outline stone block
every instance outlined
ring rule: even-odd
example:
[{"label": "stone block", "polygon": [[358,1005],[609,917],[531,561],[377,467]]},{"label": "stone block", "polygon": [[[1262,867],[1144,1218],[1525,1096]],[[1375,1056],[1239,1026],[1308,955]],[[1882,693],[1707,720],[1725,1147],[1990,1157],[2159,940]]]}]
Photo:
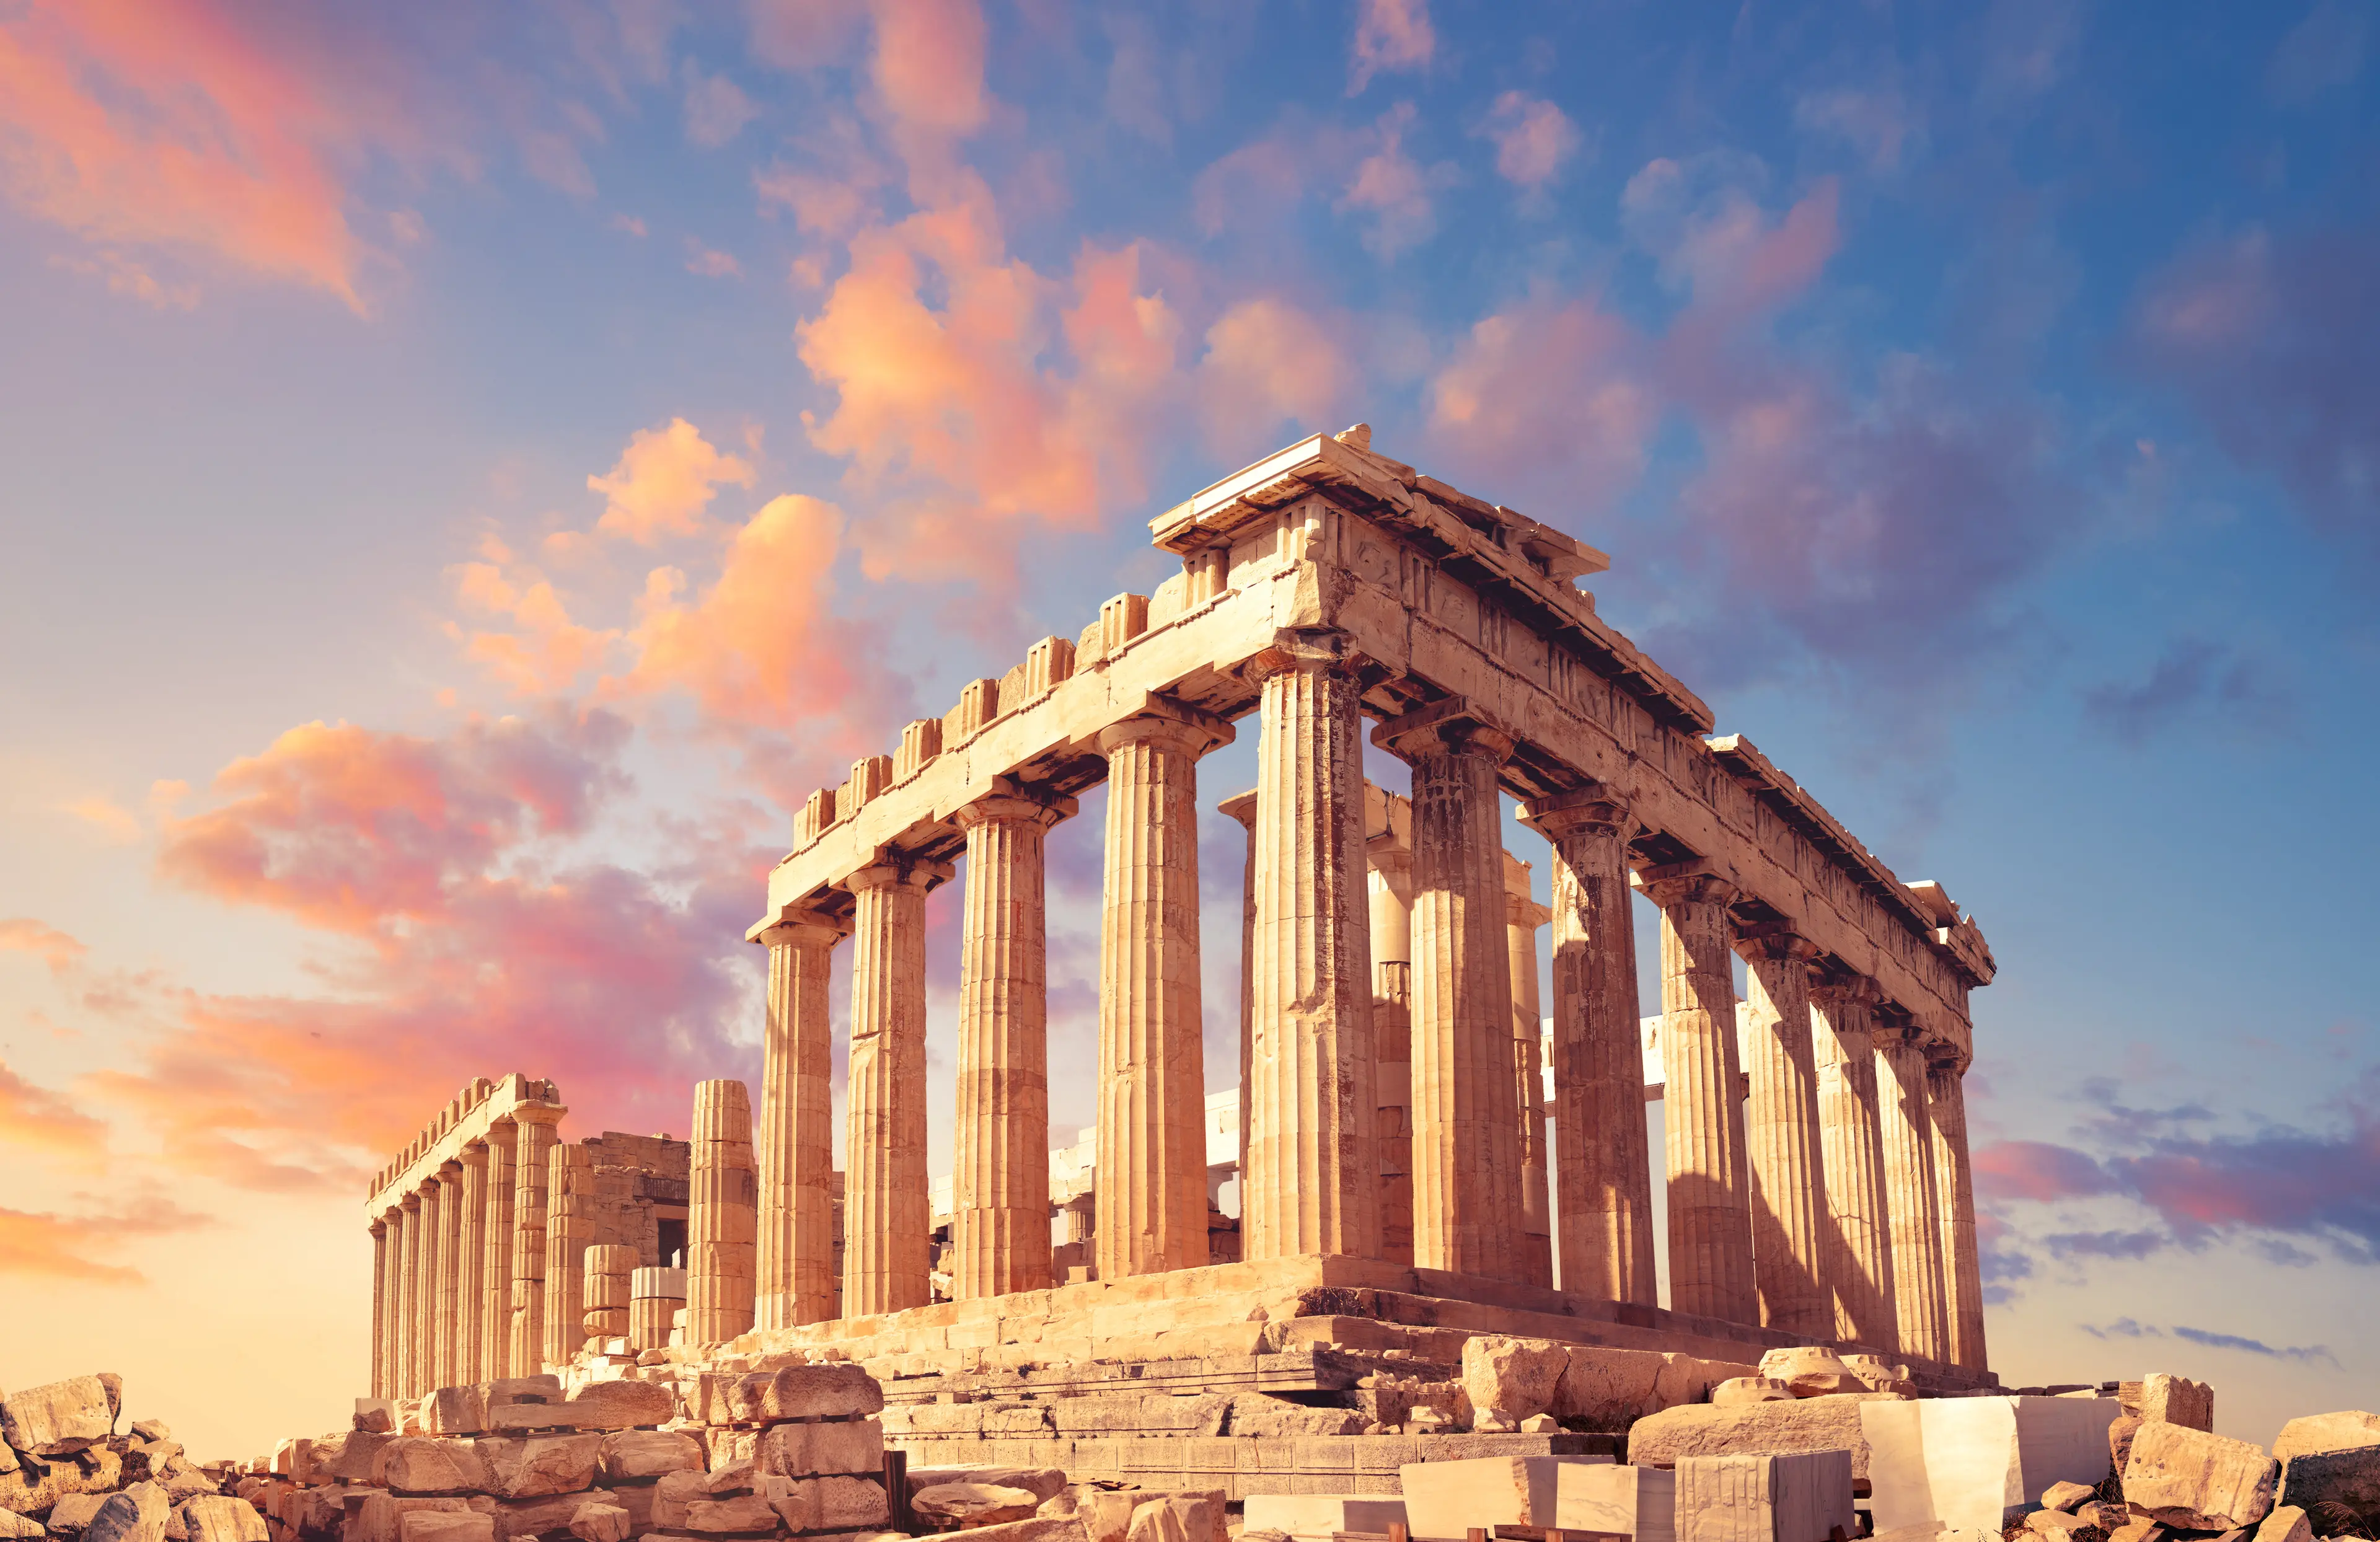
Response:
[{"label": "stone block", "polygon": [[[1858,1403],[1867,1458],[1864,1475],[1872,1487],[1871,1504],[1878,1532],[1938,1523],[1949,1530],[1998,1532],[2054,1483],[2071,1482],[2095,1487],[2108,1475],[2107,1429],[2119,1412],[2114,1401],[2034,1396],[1907,1400],[1874,1396]],[[1801,1407],[1828,1400],[1815,1399],[1794,1404]]]},{"label": "stone block", "polygon": [[104,1500],[81,1534],[85,1542],[163,1542],[172,1508],[163,1488],[152,1483],[139,1483]]},{"label": "stone block", "polygon": [[482,1390],[478,1385],[439,1388],[424,1399],[421,1419],[428,1433],[439,1436],[474,1435],[485,1432],[487,1406]]},{"label": "stone block", "polygon": [[2096,1491],[2094,1486],[2073,1481],[2061,1481],[2052,1485],[2040,1495],[2040,1503],[2046,1510],[2067,1512],[2072,1512],[2086,1500],[2090,1500]]},{"label": "stone block", "polygon": [[400,1523],[398,1542],[495,1542],[495,1525],[492,1516],[468,1510],[458,1512],[420,1511],[404,1515]]},{"label": "stone block", "polygon": [[710,1499],[689,1501],[683,1525],[689,1531],[703,1535],[765,1535],[775,1531],[780,1515],[768,1500],[759,1495],[747,1494],[725,1499]]},{"label": "stone block", "polygon": [[912,1488],[911,1505],[917,1513],[935,1524],[935,1529],[1002,1523],[1029,1518],[1042,1500],[1029,1490],[983,1483],[951,1482]]},{"label": "stone block", "polygon": [[890,1520],[889,1502],[880,1480],[838,1475],[807,1479],[771,1478],[764,1480],[769,1486],[768,1499],[788,1529],[798,1531],[851,1530],[881,1527]]},{"label": "stone block", "polygon": [[1768,1402],[1789,1401],[1796,1396],[1789,1383],[1783,1379],[1764,1376],[1729,1378],[1711,1389],[1710,1404],[1718,1407],[1735,1407]]},{"label": "stone block", "polygon": [[612,1430],[657,1426],[668,1422],[675,1415],[675,1399],[667,1385],[644,1381],[618,1380],[594,1383],[583,1388],[564,1405],[577,1429]]},{"label": "stone block", "polygon": [[601,1488],[589,1491],[517,1500],[474,1500],[474,1505],[484,1505],[495,1520],[498,1542],[530,1536],[549,1536],[566,1531],[569,1522],[588,1504],[622,1504],[620,1497]]},{"label": "stone block", "polygon": [[1035,1518],[978,1528],[966,1533],[967,1542],[1095,1542],[1083,1521],[1074,1514]]},{"label": "stone block", "polygon": [[2282,1505],[2273,1508],[2258,1525],[2253,1535],[2253,1542],[2315,1542],[2314,1531],[2304,1510],[2293,1505]]},{"label": "stone block", "polygon": [[603,1478],[615,1482],[642,1482],[659,1478],[670,1473],[703,1470],[705,1462],[701,1444],[686,1432],[669,1430],[629,1430],[612,1433],[600,1437],[599,1460]]},{"label": "stone block", "polygon": [[176,1511],[188,1542],[267,1542],[268,1531],[263,1518],[250,1502],[229,1495],[212,1494],[194,1497],[183,1501]]},{"label": "stone block", "polygon": [[124,1464],[121,1454],[102,1444],[87,1448],[71,1460],[44,1463],[28,1461],[14,1472],[0,1474],[0,1508],[18,1513],[37,1515],[48,1512],[60,1499],[71,1494],[113,1492],[122,1480]]},{"label": "stone block", "polygon": [[1839,1527],[1845,1536],[1858,1530],[1849,1451],[1839,1450],[1782,1454],[1748,1454],[1686,1458],[1675,1469],[1675,1542],[1827,1542]]},{"label": "stone block", "polygon": [[381,1434],[395,1433],[396,1427],[396,1408],[394,1401],[381,1398],[357,1398],[354,1402],[351,1427],[355,1432]]},{"label": "stone block", "polygon": [[631,1513],[620,1506],[584,1502],[574,1513],[569,1525],[570,1534],[583,1542],[625,1542],[632,1530]]},{"label": "stone block", "polygon": [[310,1463],[316,1480],[378,1486],[381,1482],[381,1464],[386,1450],[397,1438],[390,1435],[353,1430],[318,1439]]},{"label": "stone block", "polygon": [[2261,1447],[2170,1422],[2146,1421],[2136,1434],[2123,1476],[2124,1498],[2136,1512],[2170,1527],[2214,1531],[2251,1526],[2261,1521],[2273,1506],[2278,1466]]},{"label": "stone block", "polygon": [[1554,1405],[1570,1360],[1568,1347],[1555,1342],[1493,1335],[1476,1335],[1464,1342],[1462,1353],[1462,1383],[1473,1408],[1474,1422],[1484,1420],[1515,1428],[1521,1420],[1546,1412]]},{"label": "stone block", "polygon": [[517,1402],[489,1407],[486,1415],[486,1428],[500,1434],[577,1429],[578,1426],[577,1412],[565,1403]]},{"label": "stone block", "polygon": [[2272,1448],[2273,1457],[2285,1463],[2297,1455],[2331,1452],[2380,1445],[2380,1416],[2363,1411],[2342,1411],[2293,1418],[2283,1427]]},{"label": "stone block", "polygon": [[872,1419],[774,1424],[759,1433],[753,1454],[754,1468],[763,1475],[797,1477],[833,1474],[865,1474],[881,1471],[884,1445],[881,1425]]},{"label": "stone block", "polygon": [[[2310,1510],[2320,1504],[2342,1505],[2359,1512],[2380,1509],[2380,1443],[2324,1450],[2298,1449],[2282,1462],[2276,1494],[2277,1503]],[[2333,1426],[2322,1431],[2298,1428],[2312,1422],[2301,1419],[2283,1428],[2282,1438],[2300,1449],[2311,1440],[2338,1439],[2357,1433],[2351,1427]],[[2343,1415],[2320,1416],[2337,1421]]]},{"label": "stone block", "polygon": [[1399,1467],[1399,1478],[1413,1536],[1462,1538],[1469,1528],[1510,1524],[1541,1526],[1554,1525],[1560,1468],[1579,1463],[1605,1463],[1608,1458],[1545,1457],[1493,1457],[1411,1463]]},{"label": "stone block", "polygon": [[650,1524],[665,1530],[684,1528],[688,1504],[708,1498],[708,1474],[697,1472],[683,1472],[663,1475],[652,1487]]},{"label": "stone block", "polygon": [[1366,1421],[1361,1415],[1350,1409],[1313,1407],[1259,1392],[1243,1392],[1231,1397],[1226,1427],[1231,1437],[1277,1439],[1361,1434]]},{"label": "stone block", "polygon": [[1141,1496],[1134,1491],[1116,1491],[1084,1484],[1065,1487],[1045,1500],[1036,1512],[1038,1517],[1054,1519],[1072,1518],[1080,1523],[1090,1542],[1125,1542],[1132,1513]]},{"label": "stone block", "polygon": [[1783,1382],[1796,1398],[1838,1393],[1855,1393],[1871,1390],[1866,1380],[1857,1374],[1832,1350],[1820,1345],[1776,1348],[1763,1354],[1759,1366],[1759,1375]]},{"label": "stone block", "polygon": [[1404,1502],[1401,1497],[1374,1495],[1318,1495],[1253,1494],[1244,1500],[1245,1531],[1270,1530],[1319,1542],[1330,1542],[1334,1532],[1385,1533],[1391,1524],[1408,1524]]},{"label": "stone block", "polygon": [[2213,1392],[2207,1384],[2159,1372],[2144,1378],[2141,1387],[2138,1414],[2144,1421],[2171,1423],[2205,1432],[2212,1431]]},{"label": "stone block", "polygon": [[1673,1470],[1582,1462],[1564,1467],[1557,1473],[1553,1525],[1566,1529],[1622,1534],[1639,1542],[1674,1542],[1677,1479]]},{"label": "stone block", "polygon": [[977,1483],[1025,1489],[1035,1494],[1038,1503],[1045,1504],[1069,1492],[1066,1472],[1055,1467],[978,1465],[911,1467],[907,1474],[913,1490],[919,1487],[946,1483]]},{"label": "stone block", "polygon": [[1855,1478],[1867,1478],[1867,1445],[1863,1434],[1861,1410],[1877,1402],[1905,1403],[1897,1394],[1866,1393],[1828,1395],[1724,1408],[1700,1402],[1669,1407],[1640,1419],[1629,1430],[1628,1459],[1637,1465],[1671,1464],[1687,1456],[1833,1450],[1849,1450],[1852,1452]]},{"label": "stone block", "polygon": [[486,1439],[478,1443],[492,1479],[489,1490],[505,1499],[530,1499],[580,1492],[593,1487],[605,1437],[590,1433],[533,1436],[524,1439]]},{"label": "stone block", "polygon": [[531,1376],[500,1378],[478,1384],[483,1405],[490,1409],[518,1403],[559,1402],[564,1400],[564,1390],[558,1375],[549,1373]]},{"label": "stone block", "polygon": [[45,1536],[45,1529],[41,1522],[9,1510],[0,1510],[0,1542],[24,1542]]},{"label": "stone block", "polygon": [[105,1439],[113,1432],[117,1402],[98,1375],[84,1375],[21,1390],[0,1399],[0,1439],[18,1452],[42,1458],[72,1454]]},{"label": "stone block", "polygon": [[882,1390],[877,1379],[854,1364],[792,1366],[772,1371],[752,1373],[735,1380],[726,1390],[727,1411],[733,1422],[759,1423],[795,1418],[845,1418],[881,1413],[883,1406]]},{"label": "stone block", "polygon": [[1135,1506],[1126,1534],[1127,1542],[1226,1542],[1226,1504],[1222,1489],[1202,1492],[1172,1492],[1144,1500]]},{"label": "stone block", "polygon": [[58,1536],[79,1536],[110,1496],[105,1494],[75,1494],[62,1497],[53,1507],[48,1517],[48,1529]]},{"label": "stone block", "polygon": [[400,1437],[389,1443],[381,1458],[382,1481],[394,1493],[409,1497],[455,1495],[491,1491],[492,1483],[486,1461],[474,1442],[429,1437]]}]

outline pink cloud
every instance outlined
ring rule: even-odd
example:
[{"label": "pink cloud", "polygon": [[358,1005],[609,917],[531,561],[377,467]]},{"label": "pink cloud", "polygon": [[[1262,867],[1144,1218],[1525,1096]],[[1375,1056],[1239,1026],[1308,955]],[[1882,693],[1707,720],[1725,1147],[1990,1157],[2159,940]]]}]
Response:
[{"label": "pink cloud", "polygon": [[1570,507],[1607,505],[1633,486],[1643,470],[1646,444],[1659,419],[1663,403],[1653,384],[1645,341],[1591,294],[1562,300],[1539,297],[1478,321],[1427,384],[1431,441],[1461,465],[1484,477],[1523,467],[1531,485],[1560,484]]},{"label": "pink cloud", "polygon": [[1198,366],[1198,393],[1209,443],[1224,454],[1260,443],[1285,426],[1311,431],[1333,420],[1353,393],[1356,373],[1340,339],[1316,316],[1279,296],[1260,296],[1233,304],[1206,331],[1206,351]]},{"label": "pink cloud", "polygon": [[78,939],[30,917],[0,919],[0,951],[26,952],[41,958],[54,974],[62,974],[79,964],[89,950]]},{"label": "pink cloud", "polygon": [[1358,21],[1352,47],[1349,95],[1358,94],[1378,73],[1424,69],[1433,58],[1437,40],[1428,11],[1427,0],[1359,0]]},{"label": "pink cloud", "polygon": [[1453,180],[1453,167],[1444,164],[1425,168],[1406,152],[1402,141],[1417,116],[1413,103],[1402,103],[1379,119],[1373,130],[1375,148],[1358,163],[1337,204],[1338,209],[1361,211],[1372,215],[1371,226],[1361,237],[1366,248],[1385,260],[1428,240],[1437,229],[1433,195]]},{"label": "pink cloud", "polygon": [[872,79],[888,110],[905,129],[940,135],[962,135],[973,132],[986,118],[988,97],[983,80],[988,31],[977,0],[873,0],[871,6],[877,35],[871,64]]},{"label": "pink cloud", "polygon": [[596,527],[598,532],[650,545],[665,536],[691,536],[706,532],[708,508],[721,485],[754,486],[757,475],[749,461],[715,448],[684,418],[674,418],[662,428],[637,431],[610,472],[587,478],[588,490],[605,495],[606,507]]},{"label": "pink cloud", "polygon": [[1489,113],[1484,130],[1496,144],[1498,174],[1525,190],[1537,190],[1552,180],[1580,146],[1581,139],[1576,127],[1556,103],[1509,90],[1498,97]]}]

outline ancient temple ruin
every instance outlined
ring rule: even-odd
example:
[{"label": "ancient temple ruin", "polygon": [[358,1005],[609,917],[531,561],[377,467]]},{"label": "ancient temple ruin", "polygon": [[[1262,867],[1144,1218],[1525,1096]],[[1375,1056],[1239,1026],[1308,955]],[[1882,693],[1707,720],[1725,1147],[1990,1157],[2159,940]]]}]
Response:
[{"label": "ancient temple ruin", "polygon": [[[769,950],[768,1023],[758,1106],[703,1083],[686,1183],[684,1346],[840,1347],[883,1376],[893,1404],[964,1389],[958,1402],[1087,1386],[1131,1360],[1138,1385],[1326,1392],[1400,1356],[1442,1360],[1447,1333],[1508,1332],[1742,1362],[1767,1347],[1823,1342],[1894,1355],[1929,1390],[1988,1385],[1962,1082],[1973,1051],[1968,996],[1995,972],[1983,935],[1936,884],[1902,882],[1745,737],[1717,735],[1706,704],[1601,618],[1581,581],[1609,565],[1592,547],[1375,453],[1366,429],[1307,439],[1204,491],[1151,523],[1182,570],[1149,595],[1117,595],[1075,638],[1051,637],[807,801],[748,938]],[[550,1085],[514,1077],[418,1146],[375,1186],[377,1378],[385,1390],[438,1384],[420,1359],[502,1375],[576,1350],[549,1263],[557,1100]],[[1042,844],[1099,781],[1107,782],[1094,1205],[1075,1205],[1050,1148]],[[926,893],[965,874],[946,1290],[938,1292],[926,1074]],[[1257,737],[1257,786],[1220,805],[1249,843],[1240,935],[1200,936],[1197,762],[1242,732]],[[1238,1090],[1210,1109],[1201,1038],[1200,952],[1220,945],[1243,959]],[[832,1162],[830,969],[852,980],[845,1171]],[[1503,794],[1545,842],[1549,912],[1501,842]],[[1360,754],[1366,719],[1372,742],[1410,765],[1410,800],[1366,786]],[[1209,1205],[1219,1167],[1238,1176],[1240,1209],[1226,1257]],[[1660,909],[1660,958],[1635,957],[1632,890]],[[1639,967],[1659,970],[1661,1014],[1639,1024]],[[1668,1235],[1669,1305],[1656,1299],[1654,1228]],[[1645,1098],[1664,1099],[1664,1150],[1647,1150]],[[1545,928],[1552,995],[1535,1000]]]}]

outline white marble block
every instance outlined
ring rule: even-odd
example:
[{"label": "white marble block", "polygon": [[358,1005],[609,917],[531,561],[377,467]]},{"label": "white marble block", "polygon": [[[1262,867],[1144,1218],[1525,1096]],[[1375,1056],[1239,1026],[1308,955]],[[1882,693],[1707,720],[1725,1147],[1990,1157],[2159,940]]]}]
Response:
[{"label": "white marble block", "polygon": [[1808,1452],[1728,1455],[1681,1459],[1675,1467],[1676,1542],[1825,1542],[1838,1526],[1847,1536],[1855,1532],[1851,1454],[1847,1450]]},{"label": "white marble block", "polygon": [[1872,1509],[1877,1532],[1939,1523],[1949,1530],[2000,1532],[2006,1522],[2032,1507],[2042,1491],[2061,1480],[2096,1486],[2111,1470],[2107,1429],[2122,1410],[2114,1400],[2037,1396],[1942,1399],[1863,1402],[1860,1412],[1868,1457]]},{"label": "white marble block", "polygon": [[1609,1456],[1531,1456],[1485,1458],[1405,1463],[1399,1470],[1409,1531],[1416,1538],[1462,1538],[1469,1528],[1491,1529],[1500,1524],[1556,1526],[1559,1484],[1563,1469],[1589,1465],[1611,1465]]},{"label": "white marble block", "polygon": [[1246,1530],[1276,1530],[1295,1537],[1330,1539],[1335,1532],[1386,1533],[1391,1524],[1407,1522],[1406,1502],[1393,1495],[1324,1495],[1259,1494],[1247,1496],[1244,1503]]}]

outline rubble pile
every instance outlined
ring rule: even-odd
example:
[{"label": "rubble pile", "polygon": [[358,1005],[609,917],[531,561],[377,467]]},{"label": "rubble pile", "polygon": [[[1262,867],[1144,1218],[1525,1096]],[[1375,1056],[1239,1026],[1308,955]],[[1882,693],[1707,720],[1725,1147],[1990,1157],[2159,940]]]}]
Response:
[{"label": "rubble pile", "polygon": [[98,1372],[0,1396],[0,1538],[54,1537],[65,1542],[267,1542],[267,1524],[252,1505],[224,1491],[230,1465],[195,1463],[161,1421],[135,1420],[126,1434],[115,1433],[124,1404],[121,1378]]}]

